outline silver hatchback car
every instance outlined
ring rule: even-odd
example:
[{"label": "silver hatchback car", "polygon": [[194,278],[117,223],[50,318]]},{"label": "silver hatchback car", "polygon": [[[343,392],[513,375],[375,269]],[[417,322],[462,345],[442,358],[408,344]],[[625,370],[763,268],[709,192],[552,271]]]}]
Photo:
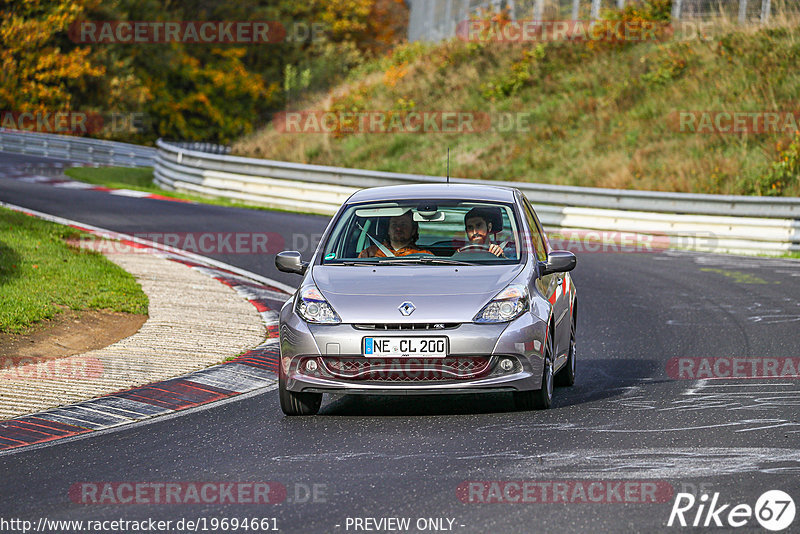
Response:
[{"label": "silver hatchback car", "polygon": [[512,392],[517,409],[549,408],[554,384],[570,386],[575,382],[576,289],[568,272],[576,266],[576,258],[571,252],[550,250],[548,240],[529,201],[516,189],[484,185],[446,184],[423,184],[371,188],[354,193],[332,218],[313,257],[305,263],[296,251],[281,252],[275,259],[278,270],[304,275],[298,290],[281,309],[279,384],[281,408],[288,415],[317,414],[324,393],[403,395],[445,393]]}]

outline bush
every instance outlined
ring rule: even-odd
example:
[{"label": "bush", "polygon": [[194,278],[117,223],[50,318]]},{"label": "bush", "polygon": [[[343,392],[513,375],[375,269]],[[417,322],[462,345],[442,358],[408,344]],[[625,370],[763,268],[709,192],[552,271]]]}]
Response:
[{"label": "bush", "polygon": [[794,137],[785,149],[779,151],[778,161],[774,162],[769,170],[750,186],[751,194],[763,196],[782,196],[786,190],[792,188],[796,190],[800,184],[800,132],[796,132]]}]

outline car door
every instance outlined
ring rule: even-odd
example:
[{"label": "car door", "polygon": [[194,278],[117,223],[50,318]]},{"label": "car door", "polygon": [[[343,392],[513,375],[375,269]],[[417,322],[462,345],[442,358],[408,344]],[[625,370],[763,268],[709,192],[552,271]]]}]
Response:
[{"label": "car door", "polygon": [[[569,298],[565,291],[565,279],[566,273],[552,273],[542,277],[537,281],[539,292],[551,303],[555,327],[554,350],[556,355],[555,368],[558,369],[566,361],[569,344]],[[523,195],[523,201],[526,217],[531,230],[531,239],[537,259],[543,262],[547,262],[547,256],[550,250],[549,243],[540,223],[529,201]]]}]

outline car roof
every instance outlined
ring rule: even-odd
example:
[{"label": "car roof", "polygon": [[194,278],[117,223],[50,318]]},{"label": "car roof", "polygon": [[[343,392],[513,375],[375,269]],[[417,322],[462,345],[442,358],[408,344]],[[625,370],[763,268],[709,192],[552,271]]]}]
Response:
[{"label": "car roof", "polygon": [[360,190],[351,196],[347,203],[356,203],[372,201],[410,200],[417,199],[441,199],[478,200],[508,202],[514,202],[514,188],[479,184],[452,184],[434,183],[432,184],[418,184],[383,186]]}]

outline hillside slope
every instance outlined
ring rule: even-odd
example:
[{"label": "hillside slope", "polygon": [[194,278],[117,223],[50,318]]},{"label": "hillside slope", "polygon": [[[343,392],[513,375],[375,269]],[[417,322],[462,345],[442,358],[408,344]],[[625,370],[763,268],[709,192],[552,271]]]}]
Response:
[{"label": "hillside slope", "polygon": [[[688,38],[687,33],[659,27],[659,39],[633,44],[607,41],[502,43],[490,40],[467,42],[457,39],[434,45],[414,43],[400,46],[389,56],[362,67],[331,92],[306,101],[294,108],[310,111],[302,118],[300,133],[286,133],[287,123],[278,121],[240,141],[233,147],[236,154],[281,160],[423,174],[444,175],[446,147],[452,147],[452,174],[460,177],[621,188],[708,193],[800,196],[800,110],[797,104],[800,87],[800,29],[785,19],[782,25],[766,28],[719,27],[705,38]],[[384,119],[392,113],[403,119],[408,111],[425,112],[462,111],[473,113],[480,126],[464,133],[418,132],[351,132],[354,120],[343,112],[361,112]],[[605,16],[629,21],[663,19],[667,2],[660,0]],[[313,119],[326,110],[341,113],[332,133],[316,133]],[[742,125],[767,132],[726,133],[721,131],[734,126],[734,117],[719,113],[759,113],[742,118]],[[512,118],[522,121],[514,128],[501,127],[500,122]]]}]

